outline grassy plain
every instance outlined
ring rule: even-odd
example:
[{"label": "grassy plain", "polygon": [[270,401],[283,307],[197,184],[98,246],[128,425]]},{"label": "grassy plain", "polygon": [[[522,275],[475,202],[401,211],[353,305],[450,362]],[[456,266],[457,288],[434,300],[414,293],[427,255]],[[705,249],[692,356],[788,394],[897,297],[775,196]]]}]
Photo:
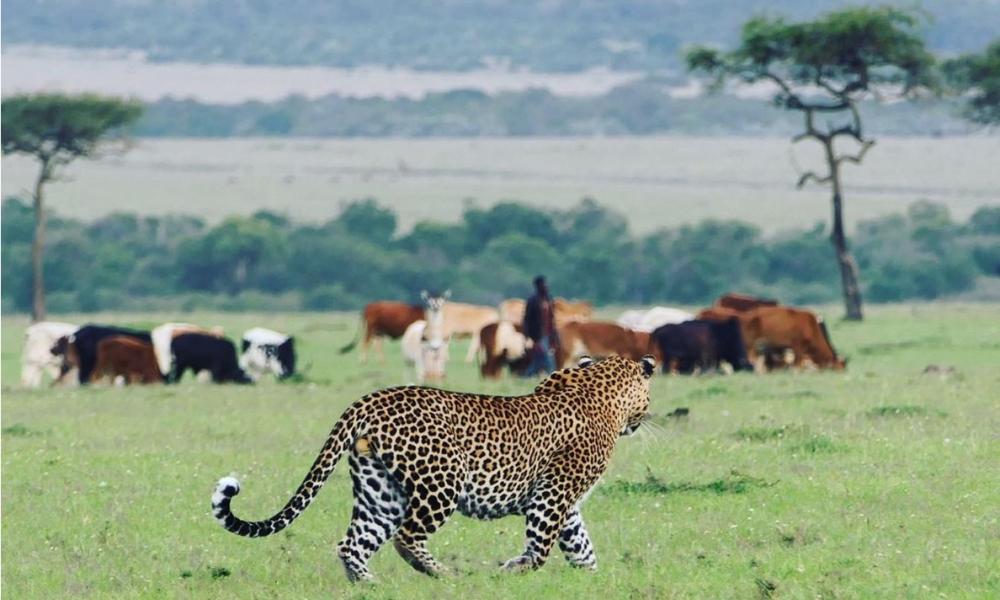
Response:
[{"label": "grassy plain", "polygon": [[[522,576],[498,575],[495,564],[520,552],[523,533],[518,517],[483,523],[456,516],[429,544],[439,559],[462,572],[456,579],[432,580],[412,570],[387,546],[372,561],[379,585],[350,587],[332,551],[347,525],[351,508],[347,470],[341,464],[313,506],[288,530],[265,540],[246,540],[222,531],[209,515],[209,495],[218,477],[236,471],[245,486],[233,509],[248,519],[272,515],[299,482],[335,419],[348,404],[369,390],[408,381],[395,345],[387,347],[388,363],[358,366],[356,355],[339,356],[336,349],[354,334],[355,316],[339,314],[263,315],[194,314],[184,319],[237,331],[260,323],[296,334],[307,381],[283,386],[269,381],[255,387],[201,386],[189,381],[173,387],[25,391],[16,389],[23,318],[3,318],[2,466],[3,592],[8,598],[325,598],[987,598],[1000,596],[1000,340],[1000,305],[929,304],[872,308],[864,324],[830,323],[834,342],[851,360],[847,372],[654,378],[651,407],[663,429],[621,440],[606,477],[583,507],[601,564],[598,573],[576,572],[555,553],[544,569]],[[473,366],[451,362],[447,387],[496,393],[521,393],[533,387],[530,381],[480,382]],[[90,318],[149,326],[169,315]],[[948,377],[921,374],[928,364],[957,367]],[[690,407],[690,417],[679,422],[664,415],[679,406]]]},{"label": "grassy plain", "polygon": [[[797,170],[817,167],[819,147],[805,142],[793,148],[785,138],[662,136],[658,137],[482,139],[318,139],[140,140],[127,155],[95,161],[79,161],[70,166],[64,179],[48,185],[49,206],[59,214],[88,219],[122,209],[144,214],[186,213],[200,215],[212,221],[265,208],[286,213],[299,220],[324,220],[337,215],[343,202],[372,196],[397,211],[404,230],[419,220],[454,221],[468,200],[484,207],[508,198],[546,207],[566,208],[589,196],[624,213],[637,233],[720,216],[752,222],[769,232],[829,221],[829,191],[817,186],[796,190]],[[918,199],[947,203],[955,219],[964,220],[979,206],[1000,201],[1000,176],[992,165],[1000,150],[1000,138],[992,136],[936,138],[880,138],[862,167],[845,169],[846,217],[850,226],[858,220],[901,211]],[[4,157],[2,193],[5,197],[31,189],[37,166],[22,157]]]}]

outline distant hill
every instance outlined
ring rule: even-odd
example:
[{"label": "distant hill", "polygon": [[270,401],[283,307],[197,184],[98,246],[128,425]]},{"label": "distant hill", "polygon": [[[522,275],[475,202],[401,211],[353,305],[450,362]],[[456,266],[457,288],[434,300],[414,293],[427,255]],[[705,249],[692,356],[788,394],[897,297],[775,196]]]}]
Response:
[{"label": "distant hill", "polygon": [[[837,0],[626,0],[617,3],[592,0],[543,0],[516,2],[505,0],[354,0],[330,2],[311,0],[258,1],[192,0],[165,2],[158,0],[3,0],[2,38],[4,44],[37,44],[95,48],[123,48],[146,51],[152,59],[287,65],[321,64],[349,67],[368,63],[443,70],[466,70],[494,60],[543,71],[575,71],[599,65],[622,70],[676,68],[679,48],[693,42],[723,44],[734,39],[738,26],[750,16],[763,11],[801,18],[854,3]],[[927,30],[931,46],[942,53],[953,53],[980,49],[996,36],[1000,15],[1000,0],[924,0],[921,4],[932,19]]]}]

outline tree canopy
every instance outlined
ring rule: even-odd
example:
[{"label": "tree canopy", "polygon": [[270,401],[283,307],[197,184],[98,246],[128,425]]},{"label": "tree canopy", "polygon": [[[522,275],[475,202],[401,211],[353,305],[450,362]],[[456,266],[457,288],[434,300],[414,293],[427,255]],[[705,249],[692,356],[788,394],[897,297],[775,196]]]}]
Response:
[{"label": "tree canopy", "polygon": [[982,54],[968,54],[946,61],[943,65],[943,70],[948,81],[955,89],[969,96],[964,111],[965,116],[975,122],[985,124],[1000,124],[1000,38],[991,44]]},{"label": "tree canopy", "polygon": [[[919,31],[920,19],[912,12],[889,7],[859,7],[829,13],[813,21],[789,23],[780,17],[757,16],[743,25],[739,47],[727,52],[702,46],[689,49],[685,55],[690,69],[715,75],[717,84],[732,76],[749,83],[769,80],[779,87],[774,103],[793,109],[806,107],[834,111],[848,108],[846,98],[869,92],[882,94],[894,92],[888,86],[898,87],[898,93],[908,94],[919,88],[935,87],[934,58],[926,49]],[[795,91],[794,85],[809,87]]]},{"label": "tree canopy", "polygon": [[[590,200],[566,210],[548,210],[510,201],[487,208],[470,206],[456,222],[421,221],[410,230],[389,232],[395,213],[368,200],[345,206],[340,215],[325,222],[300,223],[270,212],[230,217],[212,225],[192,216],[144,216],[116,212],[88,222],[58,217],[58,210],[50,218],[48,251],[45,257],[50,307],[53,312],[206,309],[268,311],[354,309],[373,299],[417,300],[420,289],[450,287],[461,300],[493,304],[507,297],[526,297],[534,276],[545,273],[555,294],[607,304],[707,303],[725,291],[739,290],[778,298],[790,303],[830,302],[837,298],[836,264],[829,258],[829,227],[822,225],[765,237],[755,225],[732,220],[709,220],[639,235],[629,232],[623,214]],[[864,291],[873,302],[935,297],[968,290],[980,276],[1000,275],[1000,208],[982,207],[967,223],[954,220],[943,205],[919,203],[906,212],[859,223],[853,241],[859,263],[869,275]],[[32,208],[11,198],[3,203],[0,238],[4,260],[1,291],[4,311],[23,311],[30,307]],[[507,228],[506,218],[517,219],[519,228]]]},{"label": "tree canopy", "polygon": [[77,157],[92,157],[103,142],[118,139],[124,128],[137,120],[142,113],[142,104],[137,101],[108,98],[95,95],[69,96],[59,94],[14,95],[2,100],[2,154],[21,153],[37,157],[44,162],[50,161],[54,166],[68,162]]}]

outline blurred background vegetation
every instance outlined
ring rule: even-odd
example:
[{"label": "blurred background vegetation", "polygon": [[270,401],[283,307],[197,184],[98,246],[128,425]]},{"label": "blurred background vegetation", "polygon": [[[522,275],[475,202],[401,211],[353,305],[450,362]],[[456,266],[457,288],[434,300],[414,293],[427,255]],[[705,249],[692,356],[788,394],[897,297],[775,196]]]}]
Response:
[{"label": "blurred background vegetation", "polygon": [[[636,72],[681,67],[679,50],[686,44],[724,44],[735,38],[742,23],[761,11],[799,20],[860,3],[848,0],[621,0],[614,2],[591,0],[470,1],[466,0],[347,0],[327,3],[310,0],[261,1],[203,0],[164,2],[157,0],[45,0],[3,0],[2,34],[5,44],[58,44],[81,48],[120,48],[146,51],[154,60],[286,65],[324,65],[350,67],[375,64],[451,71],[477,68],[496,60],[539,71],[578,71],[597,66]],[[929,18],[926,37],[931,49],[950,54],[980,50],[996,37],[1000,6],[995,0],[925,0],[900,4],[919,7]]]},{"label": "blurred background vegetation", "polygon": [[[458,299],[492,304],[508,297],[527,296],[533,275],[546,273],[556,294],[607,304],[706,303],[724,291],[738,290],[778,297],[792,303],[833,302],[841,297],[835,263],[824,224],[765,237],[756,226],[734,220],[710,220],[639,236],[630,233],[624,216],[587,198],[568,211],[545,210],[509,201],[485,209],[468,206],[458,223],[420,222],[409,231],[399,232],[395,213],[369,199],[351,203],[335,218],[320,224],[297,223],[271,211],[230,218],[212,226],[195,216],[143,216],[122,212],[85,222],[51,215],[45,274],[50,312],[232,310],[276,311],[354,309],[375,298],[414,300],[423,288],[451,288]],[[881,302],[940,298],[972,290],[978,285],[993,289],[1000,273],[1000,206],[982,207],[965,224],[953,221],[944,205],[917,201],[906,212],[860,223],[852,239],[868,301]],[[34,219],[29,203],[9,197],[2,206],[2,311],[28,311],[31,298],[30,246]]]}]

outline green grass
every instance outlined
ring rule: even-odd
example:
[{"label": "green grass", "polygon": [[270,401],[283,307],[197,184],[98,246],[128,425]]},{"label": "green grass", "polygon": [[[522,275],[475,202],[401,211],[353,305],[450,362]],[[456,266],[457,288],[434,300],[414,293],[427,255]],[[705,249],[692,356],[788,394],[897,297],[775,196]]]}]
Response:
[{"label": "green grass", "polygon": [[[687,418],[657,417],[655,426],[619,443],[607,474],[583,508],[600,560],[597,574],[571,570],[557,553],[542,570],[522,576],[499,575],[496,564],[519,553],[524,533],[519,517],[483,522],[456,516],[429,542],[432,552],[461,575],[436,581],[414,572],[387,546],[373,558],[377,586],[349,586],[334,556],[334,546],[344,533],[351,509],[348,473],[342,464],[313,506],[290,529],[265,540],[244,539],[224,532],[209,515],[209,497],[217,478],[235,471],[245,485],[233,509],[246,518],[263,518],[277,510],[300,481],[340,411],[365,392],[408,380],[395,345],[387,346],[387,365],[358,366],[355,355],[340,356],[335,350],[354,334],[355,315],[186,315],[185,320],[224,326],[231,335],[257,323],[295,333],[307,371],[301,384],[281,385],[271,382],[249,388],[184,383],[173,387],[16,390],[23,319],[3,319],[2,490],[2,584],[5,597],[16,598],[537,598],[987,598],[1000,596],[1000,407],[1000,305],[930,305],[874,307],[864,324],[829,321],[837,348],[853,357],[846,373],[790,373],[690,378],[655,376],[651,411],[662,416],[681,406],[691,409]],[[533,385],[526,381],[480,382],[472,366],[451,362],[447,388],[519,394]],[[921,374],[928,364],[958,367],[957,377]],[[145,315],[118,322],[150,326],[168,315]],[[858,350],[896,342],[879,352]]]}]

